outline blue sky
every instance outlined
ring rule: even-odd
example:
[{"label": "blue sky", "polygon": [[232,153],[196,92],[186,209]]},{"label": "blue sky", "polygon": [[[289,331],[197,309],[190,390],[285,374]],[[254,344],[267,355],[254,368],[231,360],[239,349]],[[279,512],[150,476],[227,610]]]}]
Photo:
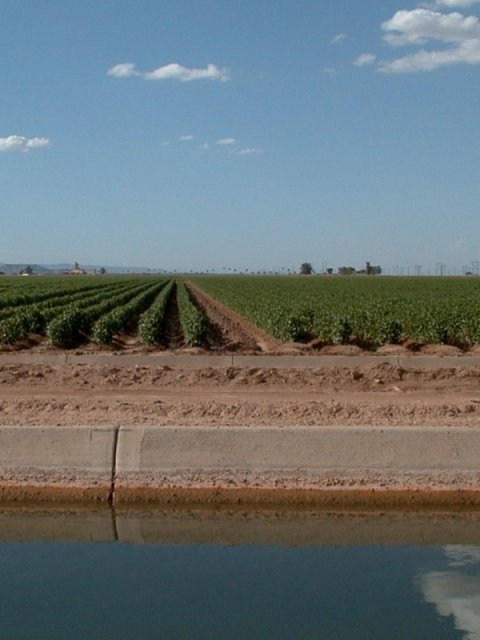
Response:
[{"label": "blue sky", "polygon": [[172,0],[1,0],[0,11],[2,30],[0,65],[0,189],[1,207],[0,262],[68,262],[155,267],[180,270],[297,268],[305,260],[316,266],[362,265],[367,260],[385,267],[422,265],[425,272],[441,262],[453,269],[480,259],[480,117],[480,0],[367,0]]}]

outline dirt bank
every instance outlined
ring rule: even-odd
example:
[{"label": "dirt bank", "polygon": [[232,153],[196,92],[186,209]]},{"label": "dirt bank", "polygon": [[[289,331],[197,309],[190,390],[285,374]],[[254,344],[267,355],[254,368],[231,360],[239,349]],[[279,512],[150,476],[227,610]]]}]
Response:
[{"label": "dirt bank", "polygon": [[480,418],[480,367],[455,367],[438,370],[405,369],[387,364],[376,364],[363,367],[350,367],[346,358],[345,366],[331,369],[211,368],[192,370],[162,366],[66,365],[37,364],[31,365],[12,364],[0,365],[0,424],[50,425],[246,425],[298,426],[319,425],[373,425],[478,426]]}]

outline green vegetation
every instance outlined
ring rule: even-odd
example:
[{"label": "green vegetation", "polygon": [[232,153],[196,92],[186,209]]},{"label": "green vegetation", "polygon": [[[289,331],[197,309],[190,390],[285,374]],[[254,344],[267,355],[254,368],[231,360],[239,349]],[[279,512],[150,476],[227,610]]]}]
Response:
[{"label": "green vegetation", "polygon": [[17,278],[2,279],[3,288],[0,292],[0,343],[12,344],[24,338],[29,334],[46,335],[50,343],[59,346],[70,346],[80,339],[82,333],[86,334],[99,316],[127,302],[136,295],[159,283],[150,279],[117,277],[97,279],[88,277],[80,277],[71,279],[48,277],[27,281]]},{"label": "green vegetation", "polygon": [[129,303],[132,298],[144,293],[145,289],[151,289],[152,283],[141,282],[128,287],[120,292],[116,292],[110,296],[102,296],[101,300],[92,301],[86,306],[73,305],[66,309],[60,316],[56,317],[48,324],[46,332],[48,342],[53,345],[61,347],[66,347],[71,346],[81,339],[81,334],[86,334],[90,333],[95,322],[104,315]]},{"label": "green vegetation", "polygon": [[[315,341],[319,344],[356,344],[367,348],[410,341],[414,343],[443,343],[465,349],[480,343],[480,278],[452,277],[345,277],[312,275],[308,276],[194,276],[191,280],[207,293],[282,341]],[[205,347],[211,327],[186,286],[185,278],[171,279],[146,276],[104,276],[100,278],[84,276],[74,277],[2,278],[0,289],[0,343],[13,344],[29,336],[44,337],[51,345],[69,348],[87,339],[108,346],[121,331],[137,332],[138,340],[145,345],[154,345],[166,340],[165,326],[176,325],[185,345]]]},{"label": "green vegetation", "polygon": [[299,273],[302,275],[310,275],[314,273],[314,270],[312,264],[308,262],[305,262],[301,264]]},{"label": "green vegetation", "polygon": [[174,292],[176,283],[172,280],[162,289],[154,301],[150,308],[141,315],[138,326],[138,336],[141,342],[146,345],[153,345],[159,342],[165,318],[165,312],[169,298]]},{"label": "green vegetation", "polygon": [[136,296],[125,304],[110,311],[104,314],[94,323],[92,334],[92,340],[97,343],[109,345],[112,343],[114,335],[124,328],[133,317],[143,312],[151,303],[160,290],[165,286],[166,282],[156,283],[145,291],[142,291]]},{"label": "green vegetation", "polygon": [[261,277],[241,276],[233,277],[196,277],[194,282],[206,292],[276,337],[285,341],[315,338],[328,344],[343,344],[351,342],[364,346],[376,346],[386,343],[398,343],[408,339],[422,343],[444,343],[464,348],[480,343],[480,279],[460,277],[413,277],[409,278],[377,277]]},{"label": "green vegetation", "polygon": [[185,344],[192,347],[201,346],[205,344],[207,335],[209,330],[209,323],[205,317],[196,307],[192,302],[184,283],[180,283],[177,288],[177,301],[180,317],[180,322],[184,336]]}]

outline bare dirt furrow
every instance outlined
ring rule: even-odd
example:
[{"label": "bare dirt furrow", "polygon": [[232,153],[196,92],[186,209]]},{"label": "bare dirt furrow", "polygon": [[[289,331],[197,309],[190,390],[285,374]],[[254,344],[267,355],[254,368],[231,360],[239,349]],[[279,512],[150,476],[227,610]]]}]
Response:
[{"label": "bare dirt furrow", "polygon": [[164,347],[170,350],[176,350],[181,348],[184,344],[184,340],[179,317],[179,312],[176,295],[176,286],[175,284],[170,293],[165,310],[165,318],[162,331],[162,337],[161,342]]},{"label": "bare dirt furrow", "polygon": [[189,281],[186,285],[196,304],[207,317],[212,325],[221,333],[230,350],[254,351],[260,351],[268,353],[277,351],[281,347],[282,343],[271,336],[201,290]]}]

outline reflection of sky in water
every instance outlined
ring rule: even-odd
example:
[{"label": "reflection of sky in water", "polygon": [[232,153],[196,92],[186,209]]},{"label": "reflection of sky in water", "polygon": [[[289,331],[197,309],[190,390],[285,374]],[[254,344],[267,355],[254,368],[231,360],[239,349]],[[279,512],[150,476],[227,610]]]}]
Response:
[{"label": "reflection of sky in water", "polygon": [[140,545],[112,542],[103,544],[27,542],[23,543],[0,543],[0,639],[25,640],[98,640],[108,638],[127,640],[170,638],[186,640],[297,640],[309,638],[317,640],[426,640],[480,640],[480,546],[388,545],[305,546],[293,547],[263,544],[241,545],[209,544],[158,544]]},{"label": "reflection of sky in water", "polygon": [[465,632],[464,640],[480,640],[480,546],[448,545],[443,548],[449,564],[452,570],[445,571],[434,571],[426,573],[420,576],[419,581],[425,600],[435,606],[440,616],[453,616],[456,628],[461,631]]}]

